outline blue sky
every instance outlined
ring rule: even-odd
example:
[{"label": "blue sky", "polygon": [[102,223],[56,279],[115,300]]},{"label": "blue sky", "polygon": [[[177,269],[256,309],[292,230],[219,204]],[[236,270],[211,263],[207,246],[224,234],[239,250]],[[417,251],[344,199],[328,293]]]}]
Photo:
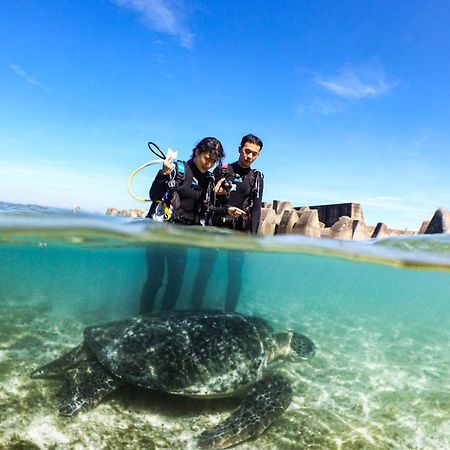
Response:
[{"label": "blue sky", "polygon": [[[450,208],[450,10],[446,1],[308,1],[104,0],[81,1],[57,0],[4,0],[0,4],[0,200],[68,207],[80,205],[82,209],[103,212],[110,206],[147,208],[128,196],[126,185],[129,172],[152,158],[145,144],[150,140],[179,151],[180,159],[187,159],[196,142],[207,135],[221,139],[230,162],[236,158],[240,137],[250,131],[264,139],[263,153],[255,166],[265,173],[265,200],[291,200],[296,206],[348,202],[361,203],[368,225],[382,221],[391,227],[415,229],[439,207]],[[157,169],[149,169],[138,174],[133,190],[144,197]]]}]

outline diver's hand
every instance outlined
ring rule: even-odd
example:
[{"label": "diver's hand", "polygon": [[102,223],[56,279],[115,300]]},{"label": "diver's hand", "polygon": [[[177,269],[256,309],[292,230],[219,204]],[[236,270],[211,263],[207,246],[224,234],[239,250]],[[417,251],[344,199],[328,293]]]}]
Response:
[{"label": "diver's hand", "polygon": [[169,155],[167,155],[163,162],[162,173],[164,175],[169,175],[173,168],[173,156]]},{"label": "diver's hand", "polygon": [[228,214],[234,218],[236,218],[247,215],[246,214],[246,212],[240,208],[234,207],[230,206],[232,207],[228,207]]}]

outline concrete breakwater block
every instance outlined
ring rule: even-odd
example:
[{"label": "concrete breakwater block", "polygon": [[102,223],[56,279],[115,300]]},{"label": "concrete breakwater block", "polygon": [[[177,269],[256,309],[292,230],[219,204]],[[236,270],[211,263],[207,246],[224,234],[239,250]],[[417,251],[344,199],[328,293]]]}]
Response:
[{"label": "concrete breakwater block", "polygon": [[371,238],[371,236],[363,220],[354,220],[352,226],[353,231],[352,238],[354,240],[367,240]]},{"label": "concrete breakwater block", "polygon": [[360,220],[364,221],[364,218],[362,210],[361,205],[357,203],[342,203],[338,204],[333,204],[323,205],[309,206],[310,209],[318,210],[320,222],[324,223],[326,228],[332,227],[336,223],[338,222],[340,218],[345,216],[349,217],[354,220]]},{"label": "concrete breakwater block", "polygon": [[[367,240],[371,238],[371,234],[363,220],[355,220],[348,216],[343,216],[328,230],[327,237],[340,240]],[[322,237],[325,237],[325,233],[322,233]]]},{"label": "concrete breakwater block", "polygon": [[426,231],[430,223],[430,220],[426,220],[424,221],[423,221],[421,226],[418,232],[418,234],[425,234]]},{"label": "concrete breakwater block", "polygon": [[378,222],[373,233],[371,237],[374,238],[380,238],[392,236],[386,224],[382,223],[383,222]]},{"label": "concrete breakwater block", "polygon": [[258,230],[258,234],[263,235],[273,235],[275,232],[276,226],[279,224],[280,218],[272,208],[265,207],[261,209],[260,224]]},{"label": "concrete breakwater block", "polygon": [[322,227],[319,221],[318,210],[302,209],[299,215],[299,220],[293,225],[292,233],[302,235],[308,237],[321,238],[321,231]]},{"label": "concrete breakwater block", "polygon": [[287,209],[282,213],[280,222],[275,231],[276,234],[291,234],[294,226],[299,220],[299,216],[296,210],[292,209]]},{"label": "concrete breakwater block", "polygon": [[348,216],[341,216],[335,224],[331,226],[329,233],[329,237],[334,239],[343,240],[351,240],[353,237],[353,220]]},{"label": "concrete breakwater block", "polygon": [[284,211],[288,210],[292,210],[294,209],[290,201],[285,201],[273,200],[272,204],[272,208],[274,209],[277,214],[282,215]]},{"label": "concrete breakwater block", "polygon": [[438,209],[434,214],[431,220],[426,229],[425,234],[448,233],[450,233],[450,211],[448,210]]}]

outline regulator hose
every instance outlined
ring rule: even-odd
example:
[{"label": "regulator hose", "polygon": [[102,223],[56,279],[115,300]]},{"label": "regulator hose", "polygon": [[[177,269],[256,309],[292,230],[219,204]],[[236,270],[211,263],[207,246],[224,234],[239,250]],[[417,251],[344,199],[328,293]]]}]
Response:
[{"label": "regulator hose", "polygon": [[131,173],[128,178],[128,191],[131,196],[136,200],[140,202],[149,202],[152,200],[146,198],[137,196],[132,190],[132,181],[136,174],[142,170],[147,167],[156,164],[161,163],[165,160],[163,159],[158,159],[147,162],[136,169],[132,172]]},{"label": "regulator hose", "polygon": [[[132,182],[136,174],[145,168],[155,164],[163,163],[166,158],[166,156],[156,143],[150,141],[147,145],[149,149],[154,155],[158,157],[158,159],[153,160],[146,163],[142,165],[136,169],[129,175],[128,180],[128,191],[131,196],[136,200],[140,202],[149,202],[152,200],[138,196],[132,191]],[[169,148],[168,155],[172,152],[176,158],[177,152],[174,152]]]}]

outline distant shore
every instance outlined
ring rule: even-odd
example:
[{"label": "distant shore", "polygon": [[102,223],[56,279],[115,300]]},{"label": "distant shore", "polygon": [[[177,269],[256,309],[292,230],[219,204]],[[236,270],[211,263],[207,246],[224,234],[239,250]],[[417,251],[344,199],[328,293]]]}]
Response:
[{"label": "distant shore", "polygon": [[[317,238],[328,238],[342,240],[363,240],[393,236],[444,233],[450,233],[450,211],[438,208],[431,219],[424,219],[419,229],[415,231],[395,229],[389,228],[387,224],[379,222],[375,225],[369,225],[365,223],[361,205],[357,203],[345,203],[325,205],[294,207],[290,201],[275,200],[263,203],[258,234],[265,235],[288,234],[294,234]],[[137,218],[146,218],[147,212],[140,209],[119,209],[110,206],[105,213],[110,216],[115,216]]]}]

